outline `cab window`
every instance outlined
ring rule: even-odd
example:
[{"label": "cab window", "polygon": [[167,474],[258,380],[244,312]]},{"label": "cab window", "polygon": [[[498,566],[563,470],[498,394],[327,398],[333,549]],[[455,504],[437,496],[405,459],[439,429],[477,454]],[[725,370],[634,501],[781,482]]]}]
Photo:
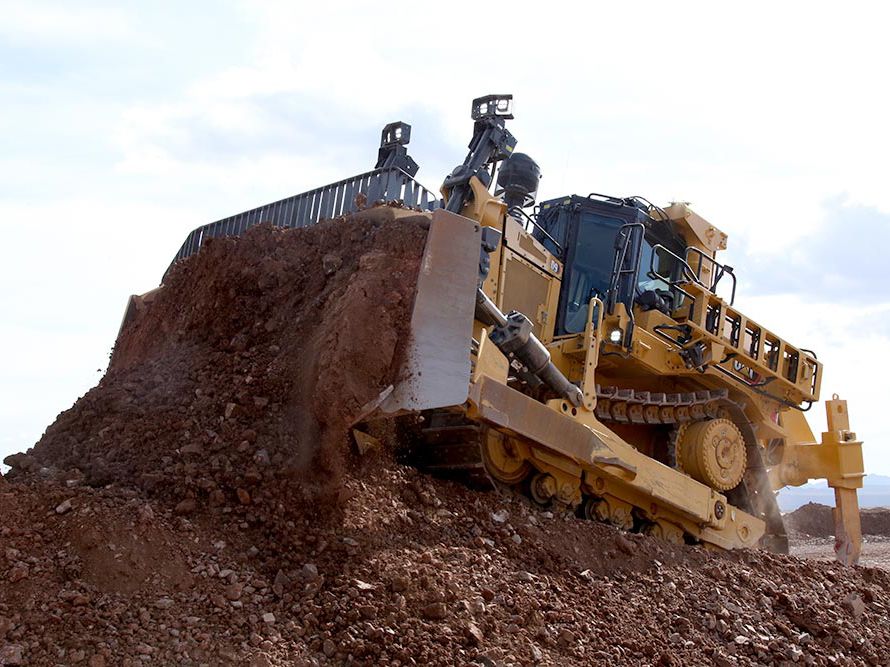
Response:
[{"label": "cab window", "polygon": [[578,333],[584,330],[587,322],[588,306],[592,296],[604,296],[609,286],[615,253],[615,239],[618,231],[624,222],[620,219],[589,212],[585,212],[581,216],[579,223],[568,285],[563,287],[567,292],[564,302],[563,330],[567,333]]}]

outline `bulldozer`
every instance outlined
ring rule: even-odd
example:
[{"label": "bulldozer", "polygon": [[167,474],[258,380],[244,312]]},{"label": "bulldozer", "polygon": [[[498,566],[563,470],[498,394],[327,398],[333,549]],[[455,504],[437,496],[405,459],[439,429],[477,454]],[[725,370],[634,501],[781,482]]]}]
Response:
[{"label": "bulldozer", "polygon": [[[857,493],[864,477],[862,443],[851,429],[846,402],[835,395],[825,402],[827,429],[817,441],[804,415],[819,399],[823,368],[814,351],[791,344],[735,307],[737,273],[718,259],[728,236],[682,202],[660,207],[639,196],[569,195],[535,203],[542,172],[532,158],[515,152],[516,140],[505,124],[513,117],[511,95],[488,95],[472,101],[473,134],[465,160],[445,178],[438,194],[414,180],[419,167],[407,151],[412,127],[400,121],[384,127],[374,170],[199,227],[188,234],[173,263],[196,253],[208,238],[239,235],[261,221],[283,227],[300,227],[344,215],[376,202],[400,202],[406,215],[428,214],[430,224],[417,284],[402,378],[365,407],[353,430],[357,441],[368,442],[378,420],[395,421],[410,438],[410,460],[425,471],[524,494],[534,503],[576,512],[578,516],[672,541],[721,549],[764,548],[787,554],[789,542],[775,496],[778,489],[824,478],[835,493],[836,554],[841,563],[856,564],[862,547]],[[150,294],[131,297],[123,323],[152,299]]]}]

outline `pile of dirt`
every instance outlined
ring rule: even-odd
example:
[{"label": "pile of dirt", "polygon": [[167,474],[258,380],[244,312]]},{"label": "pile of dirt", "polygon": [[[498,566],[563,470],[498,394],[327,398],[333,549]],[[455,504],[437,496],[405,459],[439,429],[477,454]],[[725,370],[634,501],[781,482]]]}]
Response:
[{"label": "pile of dirt", "polygon": [[[829,537],[834,536],[833,508],[818,503],[810,502],[784,516],[786,528],[793,533],[805,536],[818,537]],[[890,508],[865,508],[860,511],[862,533],[865,535],[890,536]]]},{"label": "pile of dirt", "polygon": [[126,325],[117,341],[108,372],[97,386],[61,415],[29,453],[9,459],[15,470],[52,469],[66,479],[81,480],[88,485],[131,484],[151,494],[174,500],[184,515],[204,506],[240,505],[255,508],[258,519],[270,514],[278,493],[297,489],[313,498],[339,486],[346,429],[362,407],[396,379],[429,219],[416,213],[395,221],[397,210],[381,206],[345,220],[332,221],[306,229],[283,230],[264,225],[251,228],[242,238],[209,239],[197,256],[174,267],[163,289]]},{"label": "pile of dirt", "polygon": [[55,421],[34,449],[10,459],[14,472],[0,484],[0,665],[317,665],[417,665],[764,664],[790,661],[808,664],[882,664],[890,660],[890,574],[752,552],[717,553],[698,547],[680,547],[533,507],[522,500],[430,478],[397,463],[389,451],[351,452],[345,430],[364,405],[397,379],[427,218],[383,208],[304,230],[254,229],[241,239],[216,240],[173,271],[164,289],[126,326],[103,381]]},{"label": "pile of dirt", "polygon": [[716,553],[699,547],[681,547],[530,507],[525,502],[426,477],[380,453],[351,466],[344,476],[341,509],[336,522],[305,518],[281,532],[258,530],[240,514],[219,509],[187,516],[133,488],[113,485],[101,489],[22,479],[0,488],[0,581],[0,655],[10,664],[141,665],[145,664],[218,665],[540,665],[833,664],[886,664],[890,657],[890,576],[887,572],[753,552]]}]

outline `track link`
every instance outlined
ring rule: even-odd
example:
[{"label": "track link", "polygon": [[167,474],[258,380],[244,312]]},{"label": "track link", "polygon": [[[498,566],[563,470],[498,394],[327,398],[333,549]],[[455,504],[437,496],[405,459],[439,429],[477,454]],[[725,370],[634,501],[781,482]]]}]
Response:
[{"label": "track link", "polygon": [[651,392],[596,385],[597,400],[595,414],[600,421],[638,424],[671,425],[711,418],[718,416],[722,401],[728,400],[728,391],[724,389],[677,393]]},{"label": "track link", "polygon": [[488,487],[492,485],[489,477],[486,473],[481,453],[481,442],[486,426],[469,421],[462,411],[442,410],[424,412],[421,430],[421,444],[416,453],[418,466],[425,471],[440,476],[459,479],[472,486]]}]

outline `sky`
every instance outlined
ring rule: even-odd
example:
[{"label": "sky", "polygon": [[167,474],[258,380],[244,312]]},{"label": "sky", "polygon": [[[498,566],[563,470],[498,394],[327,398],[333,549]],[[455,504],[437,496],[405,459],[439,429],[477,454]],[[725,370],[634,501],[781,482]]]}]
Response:
[{"label": "sky", "polygon": [[[816,350],[825,365],[823,396],[848,398],[853,428],[864,441],[867,471],[890,474],[890,427],[884,417],[890,376],[890,302],[884,264],[890,232],[888,96],[885,69],[890,53],[885,27],[890,13],[881,3],[486,3],[410,4],[397,11],[377,3],[244,1],[62,2],[0,0],[0,350],[0,457],[32,446],[49,423],[101,378],[129,295],[153,289],[188,231],[201,224],[368,170],[374,164],[381,127],[394,119],[412,124],[411,154],[421,166],[418,179],[433,190],[463,157],[471,134],[470,100],[486,93],[513,93],[516,117],[509,128],[542,168],[541,198],[571,194],[642,195],[654,202],[684,201],[730,236],[726,258],[739,276],[737,307],[797,346]],[[822,405],[810,411],[814,431],[825,429]]]}]

